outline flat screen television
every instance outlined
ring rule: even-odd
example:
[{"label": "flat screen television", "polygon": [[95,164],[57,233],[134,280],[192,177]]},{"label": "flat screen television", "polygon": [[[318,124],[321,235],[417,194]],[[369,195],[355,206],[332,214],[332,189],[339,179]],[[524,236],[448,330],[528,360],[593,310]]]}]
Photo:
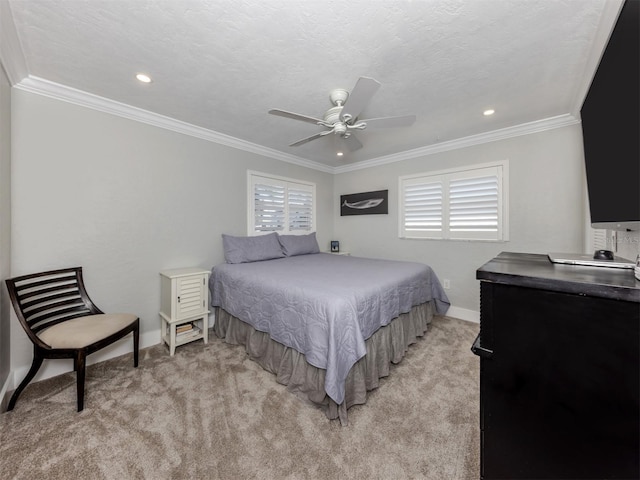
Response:
[{"label": "flat screen television", "polygon": [[616,230],[640,230],[640,124],[639,98],[640,84],[639,72],[640,56],[640,0],[626,0],[622,8],[581,110],[587,184],[592,227]]}]

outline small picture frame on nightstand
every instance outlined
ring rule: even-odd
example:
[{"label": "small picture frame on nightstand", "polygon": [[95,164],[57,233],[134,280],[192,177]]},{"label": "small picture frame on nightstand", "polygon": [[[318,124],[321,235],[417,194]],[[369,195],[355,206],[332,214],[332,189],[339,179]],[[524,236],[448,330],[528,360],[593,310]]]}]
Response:
[{"label": "small picture frame on nightstand", "polygon": [[340,251],[339,248],[339,241],[331,241],[330,244],[330,249],[332,253],[336,253]]}]

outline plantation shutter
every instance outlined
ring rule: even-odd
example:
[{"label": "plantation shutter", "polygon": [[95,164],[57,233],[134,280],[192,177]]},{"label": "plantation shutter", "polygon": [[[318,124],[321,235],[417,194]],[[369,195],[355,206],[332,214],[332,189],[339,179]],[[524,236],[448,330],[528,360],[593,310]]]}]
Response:
[{"label": "plantation shutter", "polygon": [[302,185],[291,184],[288,189],[289,227],[290,232],[302,231],[307,232],[311,231],[313,227],[313,192],[311,187],[306,187]]},{"label": "plantation shutter", "polygon": [[440,236],[442,231],[443,207],[442,182],[425,182],[421,179],[417,181],[405,183],[403,191],[404,216],[403,219],[403,230],[406,236],[416,236],[423,237]]},{"label": "plantation shutter", "polygon": [[462,170],[451,170],[437,174],[409,176],[400,178],[400,223],[399,234],[401,238],[424,238],[486,240],[504,240],[507,236],[504,226],[505,197],[506,193],[503,184],[503,164]]},{"label": "plantation shutter", "polygon": [[468,175],[462,175],[463,178],[452,178],[449,183],[449,228],[450,238],[496,239],[499,231],[500,194],[498,174],[494,173],[490,175],[478,176],[474,173]]},{"label": "plantation shutter", "polygon": [[597,250],[602,249],[608,249],[607,240],[607,229],[595,229],[591,228],[591,234],[593,246],[593,249]]},{"label": "plantation shutter", "polygon": [[284,185],[262,182],[256,182],[254,186],[254,232],[261,232],[283,231],[285,226],[285,189]]},{"label": "plantation shutter", "polygon": [[248,234],[253,235],[272,232],[277,232],[281,234],[302,233],[308,233],[315,230],[315,204],[315,184],[298,183],[277,177],[268,177],[249,173],[249,217]]}]

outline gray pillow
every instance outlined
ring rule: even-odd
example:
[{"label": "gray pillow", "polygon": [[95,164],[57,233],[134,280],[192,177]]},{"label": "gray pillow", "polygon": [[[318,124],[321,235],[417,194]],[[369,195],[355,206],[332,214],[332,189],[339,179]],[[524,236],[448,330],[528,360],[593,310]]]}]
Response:
[{"label": "gray pillow", "polygon": [[264,235],[241,237],[222,234],[225,259],[228,264],[245,263],[285,257],[278,239],[276,232]]},{"label": "gray pillow", "polygon": [[320,251],[316,237],[316,233],[314,232],[307,235],[279,235],[278,238],[285,256],[289,257],[298,255],[319,253]]}]

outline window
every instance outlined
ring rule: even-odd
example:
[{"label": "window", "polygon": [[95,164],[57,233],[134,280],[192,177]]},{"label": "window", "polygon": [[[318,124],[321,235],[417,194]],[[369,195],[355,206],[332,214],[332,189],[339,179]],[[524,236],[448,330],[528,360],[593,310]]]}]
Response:
[{"label": "window", "polygon": [[507,177],[508,165],[506,161],[499,164],[485,165],[453,170],[400,177],[399,181],[400,203],[400,220],[399,237],[406,238],[464,239],[469,240],[508,240],[507,191]]},{"label": "window", "polygon": [[592,244],[592,248],[588,250],[611,249],[608,244],[607,237],[607,229],[598,229],[590,228],[590,234]]},{"label": "window", "polygon": [[248,171],[248,190],[249,194],[248,203],[248,235],[255,235],[274,232],[282,234],[301,234],[315,231],[315,184]]}]

